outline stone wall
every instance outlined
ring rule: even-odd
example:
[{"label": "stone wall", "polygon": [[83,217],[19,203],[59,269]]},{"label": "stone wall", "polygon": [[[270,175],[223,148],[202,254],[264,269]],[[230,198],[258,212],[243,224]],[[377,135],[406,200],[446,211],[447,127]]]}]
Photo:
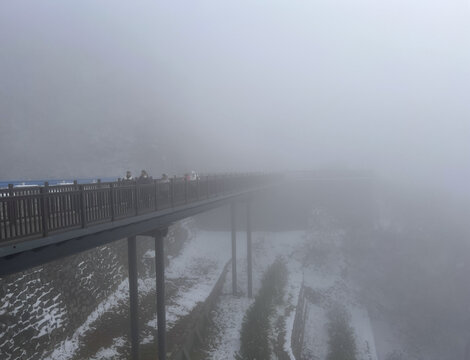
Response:
[{"label": "stone wall", "polygon": [[0,291],[1,304],[0,311],[0,351],[4,359],[39,359],[44,352],[59,341],[72,334],[74,330],[82,324],[97,304],[107,296],[123,278],[125,274],[122,254],[126,254],[126,243],[124,239],[114,243],[70,257],[58,260],[45,265],[0,279],[2,285]]},{"label": "stone wall", "polygon": [[[87,318],[100,302],[106,299],[127,276],[127,241],[123,239],[104,246],[16,274],[0,278],[0,352],[2,360],[17,359],[42,359],[44,354],[52,350],[56,344],[70,336]],[[166,243],[166,252],[170,254],[178,253],[187,236],[184,227],[172,226],[169,232]],[[152,238],[138,236],[138,245],[139,272],[144,271],[143,255],[149,250],[154,250],[154,242]]]}]

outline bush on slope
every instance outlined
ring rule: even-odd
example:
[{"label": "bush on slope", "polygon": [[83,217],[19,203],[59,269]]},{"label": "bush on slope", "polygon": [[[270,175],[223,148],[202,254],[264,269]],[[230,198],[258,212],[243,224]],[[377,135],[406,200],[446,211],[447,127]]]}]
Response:
[{"label": "bush on slope", "polygon": [[242,325],[240,350],[237,356],[237,360],[269,359],[271,351],[269,343],[270,325],[270,318],[274,311],[276,304],[282,302],[283,290],[287,281],[287,269],[285,263],[278,258],[268,269],[264,275],[261,288],[254,302],[245,315]]},{"label": "bush on slope", "polygon": [[343,307],[335,306],[329,311],[328,316],[329,320],[328,327],[328,334],[329,338],[328,343],[328,354],[326,360],[356,360],[356,354],[357,352],[353,329],[350,324],[349,314],[347,312]]}]

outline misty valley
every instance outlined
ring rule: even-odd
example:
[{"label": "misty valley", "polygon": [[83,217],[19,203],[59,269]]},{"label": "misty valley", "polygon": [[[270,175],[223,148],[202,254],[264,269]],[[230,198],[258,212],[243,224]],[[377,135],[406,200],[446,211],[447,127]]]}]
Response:
[{"label": "misty valley", "polygon": [[171,1],[139,0],[0,0],[0,360],[470,360],[470,0],[183,0]]},{"label": "misty valley", "polygon": [[[441,199],[413,194],[406,197],[368,172],[333,172],[293,173],[253,193],[247,198],[174,222],[163,239],[166,330],[166,356],[170,359],[387,359],[453,359],[461,357],[467,343],[465,310],[470,296],[466,282],[467,267],[461,256],[468,246],[462,239],[465,222],[443,210]],[[123,239],[13,274],[2,276],[0,317],[2,326],[0,340],[3,357],[7,359],[127,359],[135,355],[130,326],[133,315],[138,331],[138,356],[142,359],[154,359],[158,351],[157,280],[156,244],[151,233],[136,236],[135,259],[138,301],[137,319],[130,309],[131,262],[129,240]],[[177,200],[177,184],[172,181],[170,186]],[[454,237],[440,238],[451,231]],[[189,194],[191,184],[187,183],[185,190]]]}]

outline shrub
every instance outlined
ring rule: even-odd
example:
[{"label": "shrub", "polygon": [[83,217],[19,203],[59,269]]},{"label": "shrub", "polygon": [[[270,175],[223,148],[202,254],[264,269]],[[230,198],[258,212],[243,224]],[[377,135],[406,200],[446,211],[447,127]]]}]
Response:
[{"label": "shrub", "polygon": [[239,353],[237,355],[237,359],[242,360],[265,359],[271,358],[270,353],[269,339],[270,327],[270,318],[274,310],[276,304],[282,302],[284,287],[287,281],[287,269],[285,264],[279,257],[268,269],[264,274],[261,288],[254,302],[245,315],[242,325],[241,334],[241,344]]},{"label": "shrub", "polygon": [[356,346],[353,329],[350,325],[350,317],[347,311],[343,307],[335,306],[328,313],[329,322],[328,327],[328,334],[329,338],[328,343],[328,354],[326,360],[356,360]]}]

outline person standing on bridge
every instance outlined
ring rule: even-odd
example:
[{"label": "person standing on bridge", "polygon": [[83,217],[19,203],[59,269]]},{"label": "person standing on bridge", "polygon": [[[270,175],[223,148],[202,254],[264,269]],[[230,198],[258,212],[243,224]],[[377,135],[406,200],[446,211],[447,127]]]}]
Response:
[{"label": "person standing on bridge", "polygon": [[164,173],[163,175],[162,173],[162,176],[160,180],[161,183],[169,183],[169,179],[168,175]]},{"label": "person standing on bridge", "polygon": [[150,178],[146,170],[142,170],[141,173],[141,174],[137,180],[138,182],[142,184],[146,184],[151,182],[151,176]]},{"label": "person standing on bridge", "polygon": [[161,179],[158,180],[159,184],[159,195],[163,203],[169,203],[170,199],[170,180],[167,174],[163,172]]},{"label": "person standing on bridge", "polygon": [[148,174],[146,170],[142,170],[140,175],[136,180],[136,184],[139,184],[139,195],[141,204],[139,205],[143,208],[150,208],[152,203],[152,198],[155,196],[152,193],[151,189],[147,186],[141,186],[143,185],[147,185],[151,184],[152,180],[152,179]]}]

